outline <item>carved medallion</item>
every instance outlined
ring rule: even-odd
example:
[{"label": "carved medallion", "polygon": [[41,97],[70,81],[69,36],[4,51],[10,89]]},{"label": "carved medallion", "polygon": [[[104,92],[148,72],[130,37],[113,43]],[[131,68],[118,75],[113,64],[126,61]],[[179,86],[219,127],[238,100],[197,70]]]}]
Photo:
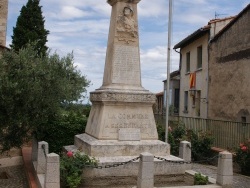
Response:
[{"label": "carved medallion", "polygon": [[126,5],[120,14],[117,19],[117,27],[116,29],[117,33],[117,37],[119,41],[123,41],[127,43],[133,42],[137,42],[136,41],[138,37],[138,25],[134,18],[134,14],[133,9],[131,5]]}]

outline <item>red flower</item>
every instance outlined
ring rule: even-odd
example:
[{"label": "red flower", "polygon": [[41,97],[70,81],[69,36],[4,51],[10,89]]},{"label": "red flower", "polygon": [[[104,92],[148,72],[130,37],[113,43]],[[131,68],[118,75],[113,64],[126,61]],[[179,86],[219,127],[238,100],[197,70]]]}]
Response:
[{"label": "red flower", "polygon": [[73,152],[72,151],[68,151],[67,154],[68,157],[73,157]]},{"label": "red flower", "polygon": [[242,143],[240,143],[240,147],[243,147],[245,145]]},{"label": "red flower", "polygon": [[247,147],[246,146],[242,146],[241,149],[243,151],[247,151]]}]

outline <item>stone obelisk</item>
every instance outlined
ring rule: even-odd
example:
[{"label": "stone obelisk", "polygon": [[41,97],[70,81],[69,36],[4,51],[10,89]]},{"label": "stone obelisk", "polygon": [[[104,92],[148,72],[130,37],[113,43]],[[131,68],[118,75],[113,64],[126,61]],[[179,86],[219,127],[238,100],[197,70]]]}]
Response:
[{"label": "stone obelisk", "polygon": [[[137,3],[141,0],[108,0],[108,2],[112,7],[112,11],[108,41],[104,74],[102,87],[93,92],[90,93],[90,99],[93,105],[91,111],[86,130],[86,133],[100,140],[126,140],[126,138],[120,138],[127,134],[127,135],[134,134],[135,139],[148,140],[156,140],[158,139],[152,107],[155,101],[155,95],[144,89],[141,85],[140,56],[137,11]],[[120,135],[119,133],[120,128],[122,133]]]},{"label": "stone obelisk", "polygon": [[[106,56],[105,69],[103,79],[103,83],[101,87],[90,93],[90,99],[92,103],[91,111],[88,120],[86,129],[84,134],[76,135],[75,138],[74,146],[64,147],[68,150],[77,149],[99,160],[99,165],[111,165],[125,162],[139,156],[143,152],[148,152],[156,156],[163,156],[169,159],[182,160],[170,155],[170,151],[169,144],[159,141],[152,107],[155,102],[155,95],[142,87],[141,82],[140,57],[137,9],[137,5],[141,0],[108,0],[107,2],[112,6],[112,10],[108,42]],[[119,183],[120,180],[129,181],[138,175],[138,162],[135,162],[114,168],[96,169],[91,169],[85,170],[84,176],[90,181],[89,184],[94,184],[101,181],[100,177],[112,179],[112,184]],[[155,162],[155,175],[159,175],[185,173],[184,168],[177,168],[169,173],[168,164],[164,164],[160,161]]]}]

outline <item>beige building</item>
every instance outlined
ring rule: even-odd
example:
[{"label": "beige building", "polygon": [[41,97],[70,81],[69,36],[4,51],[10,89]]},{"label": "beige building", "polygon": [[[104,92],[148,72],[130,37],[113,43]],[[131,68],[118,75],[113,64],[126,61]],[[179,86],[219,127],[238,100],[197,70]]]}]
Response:
[{"label": "beige building", "polygon": [[[179,97],[180,89],[180,73],[178,69],[177,71],[171,72],[170,75],[169,92],[170,93],[169,96],[169,114],[172,115],[178,115],[179,113],[179,101],[180,101]],[[166,102],[167,84],[167,80],[164,80],[164,102],[163,100],[164,106],[164,112],[165,114]]]},{"label": "beige building", "polygon": [[6,39],[7,23],[8,6],[8,0],[0,0],[0,55],[1,57],[2,52],[7,49],[9,49],[6,46]]},{"label": "beige building", "polygon": [[8,0],[1,0],[0,3],[0,45],[2,46],[6,46],[6,37],[7,23],[8,7]]},{"label": "beige building", "polygon": [[234,18],[230,17],[228,18],[211,20],[207,25],[197,30],[193,33],[174,46],[174,49],[180,49],[180,95],[179,112],[179,116],[208,118],[208,55],[208,51],[209,41],[223,28]]},{"label": "beige building", "polygon": [[250,122],[250,3],[248,6],[240,12],[236,18],[234,19],[216,35],[211,41],[209,51],[209,100],[208,117],[212,119],[219,119],[246,122]]}]

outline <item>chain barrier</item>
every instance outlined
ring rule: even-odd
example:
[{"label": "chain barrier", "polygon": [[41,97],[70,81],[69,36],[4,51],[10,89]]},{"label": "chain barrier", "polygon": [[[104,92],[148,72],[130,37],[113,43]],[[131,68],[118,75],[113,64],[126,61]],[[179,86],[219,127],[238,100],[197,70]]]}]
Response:
[{"label": "chain barrier", "polygon": [[190,164],[193,162],[191,161],[179,161],[164,159],[166,158],[154,156],[155,159],[156,157],[156,159],[170,163],[181,164]]},{"label": "chain barrier", "polygon": [[193,161],[193,163],[203,163],[213,161],[215,159],[216,159],[220,158],[220,154],[214,156],[209,158],[210,157],[204,157],[203,155],[199,154],[193,150],[191,150],[191,147],[192,146],[188,145],[187,146],[191,151],[194,155],[200,158],[202,158],[202,160]]},{"label": "chain barrier", "polygon": [[43,150],[45,157],[47,157],[45,150],[45,144],[42,144],[41,146]]},{"label": "chain barrier", "polygon": [[117,163],[110,165],[100,166],[90,165],[86,165],[83,167],[90,168],[102,169],[105,168],[112,168],[128,164],[129,163],[136,161],[141,158],[139,157],[137,157],[135,158],[125,162]]},{"label": "chain barrier", "polygon": [[155,156],[153,157],[159,160],[164,161],[165,161],[169,163],[180,164],[186,164],[199,163],[208,162],[220,157],[220,155],[217,155],[211,158],[208,158],[204,160],[196,161],[181,161],[169,160],[162,157],[159,157]]}]

